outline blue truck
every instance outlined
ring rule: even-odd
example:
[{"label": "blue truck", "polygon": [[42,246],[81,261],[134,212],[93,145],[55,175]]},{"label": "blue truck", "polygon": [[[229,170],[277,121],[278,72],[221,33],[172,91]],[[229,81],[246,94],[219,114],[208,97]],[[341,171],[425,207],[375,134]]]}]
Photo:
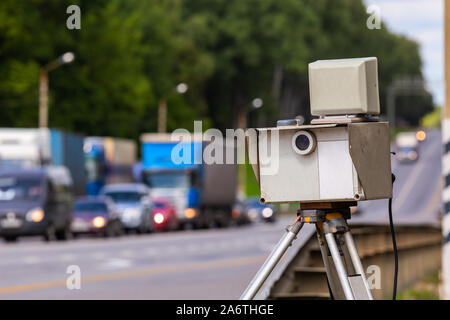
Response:
[{"label": "blue truck", "polygon": [[0,128],[0,169],[18,169],[22,168],[27,169],[46,165],[63,166],[69,170],[73,180],[73,186],[75,194],[80,195],[84,194],[86,181],[85,174],[83,151],[83,137],[79,135],[56,129],[38,128]]},{"label": "blue truck", "polygon": [[[229,225],[232,218],[231,213],[236,198],[237,178],[237,168],[235,164],[211,164],[199,163],[193,159],[202,159],[202,154],[207,142],[203,141],[178,142],[171,140],[171,136],[167,134],[148,133],[141,136],[142,150],[142,163],[138,166],[139,170],[138,179],[148,185],[150,189],[150,195],[152,199],[163,198],[171,202],[175,207],[179,221],[181,226],[198,228],[214,226],[224,227]],[[182,145],[185,150],[190,150],[189,161],[178,163],[172,159],[173,149]]]},{"label": "blue truck", "polygon": [[104,185],[114,183],[127,183],[133,181],[133,167],[136,162],[136,144],[133,140],[108,137],[86,137],[84,140],[84,158],[87,177],[86,192],[89,195],[98,195]]}]

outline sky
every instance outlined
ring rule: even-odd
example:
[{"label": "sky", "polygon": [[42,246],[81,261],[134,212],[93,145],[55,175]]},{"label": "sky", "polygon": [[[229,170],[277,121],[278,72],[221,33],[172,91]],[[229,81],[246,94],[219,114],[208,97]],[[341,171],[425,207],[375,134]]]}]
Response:
[{"label": "sky", "polygon": [[423,63],[423,71],[428,89],[432,94],[436,105],[442,106],[444,102],[444,19],[444,0],[363,0],[366,5],[375,5],[379,6],[381,19],[391,31],[405,35],[410,38],[417,41],[420,45],[420,51]]}]

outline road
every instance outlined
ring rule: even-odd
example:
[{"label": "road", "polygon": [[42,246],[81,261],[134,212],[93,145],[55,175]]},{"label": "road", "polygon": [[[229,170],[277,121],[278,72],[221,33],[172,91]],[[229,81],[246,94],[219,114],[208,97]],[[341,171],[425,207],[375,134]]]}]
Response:
[{"label": "road", "polygon": [[[393,155],[392,160],[392,170],[396,177],[393,192],[393,217],[395,224],[435,224],[440,222],[441,197],[442,183],[441,174],[442,144],[440,130],[427,131],[427,139],[419,146],[419,159],[414,163],[399,163]],[[361,202],[358,207],[359,211],[350,221],[353,223],[375,224],[388,222],[388,200],[376,200],[374,201]]]},{"label": "road", "polygon": [[[275,224],[263,223],[225,229],[191,231],[128,236],[114,239],[88,238],[64,242],[45,243],[37,240],[21,241],[14,244],[1,244],[0,249],[0,266],[2,273],[0,284],[0,299],[237,299],[254,273],[282,234],[284,227],[291,221],[292,217],[282,217]],[[71,265],[76,265],[80,267],[82,279],[80,290],[70,290],[66,288],[67,268]]]},{"label": "road", "polygon": [[[65,242],[45,243],[37,239],[26,239],[12,244],[0,243],[0,266],[2,273],[0,280],[0,299],[237,299],[249,281],[283,233],[283,229],[294,217],[282,217],[274,224],[256,224],[226,229],[203,230],[137,235],[111,239],[86,238]],[[420,147],[420,158],[415,164],[400,164],[393,158],[392,167],[397,179],[394,185],[394,220],[396,224],[409,223],[437,223],[439,218],[441,178],[441,140],[439,131],[430,131],[426,140]],[[388,223],[387,199],[360,203],[358,214],[351,218],[351,223]],[[77,265],[81,272],[81,289],[70,290],[66,287],[67,267]],[[298,243],[305,241],[313,231],[309,225],[302,230]]]}]

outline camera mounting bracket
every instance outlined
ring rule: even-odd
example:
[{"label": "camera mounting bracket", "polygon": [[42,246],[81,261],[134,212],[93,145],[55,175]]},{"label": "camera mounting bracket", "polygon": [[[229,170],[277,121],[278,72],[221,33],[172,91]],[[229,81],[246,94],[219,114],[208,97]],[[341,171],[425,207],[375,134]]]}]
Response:
[{"label": "camera mounting bracket", "polygon": [[332,116],[325,116],[318,118],[312,119],[311,121],[311,125],[320,124],[345,124],[359,122],[377,122],[380,120],[378,116],[371,115],[365,114],[358,114],[354,115],[350,115]]}]

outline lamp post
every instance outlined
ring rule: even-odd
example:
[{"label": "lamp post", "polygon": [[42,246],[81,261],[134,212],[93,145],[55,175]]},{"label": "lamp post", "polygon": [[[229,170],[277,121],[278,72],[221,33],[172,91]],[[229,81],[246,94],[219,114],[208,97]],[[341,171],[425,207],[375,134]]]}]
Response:
[{"label": "lamp post", "polygon": [[[237,122],[237,128],[246,129],[247,129],[247,126],[248,114],[255,110],[260,109],[263,105],[263,101],[262,99],[257,97],[258,98],[255,98],[250,102],[243,106],[238,115]],[[249,110],[248,108],[250,105],[251,109]]]},{"label": "lamp post", "polygon": [[[161,133],[165,133],[167,130],[167,98],[168,97],[164,96],[159,100],[158,105],[158,132]],[[188,90],[188,85],[185,83],[180,83],[175,87],[175,91],[179,94],[183,94],[187,92]]]},{"label": "lamp post", "polygon": [[58,59],[54,60],[42,67],[40,72],[39,89],[39,128],[48,128],[48,97],[49,85],[48,87],[49,80],[48,76],[49,72],[59,67],[59,66],[73,62],[76,56],[71,52],[67,52],[59,57]]}]

